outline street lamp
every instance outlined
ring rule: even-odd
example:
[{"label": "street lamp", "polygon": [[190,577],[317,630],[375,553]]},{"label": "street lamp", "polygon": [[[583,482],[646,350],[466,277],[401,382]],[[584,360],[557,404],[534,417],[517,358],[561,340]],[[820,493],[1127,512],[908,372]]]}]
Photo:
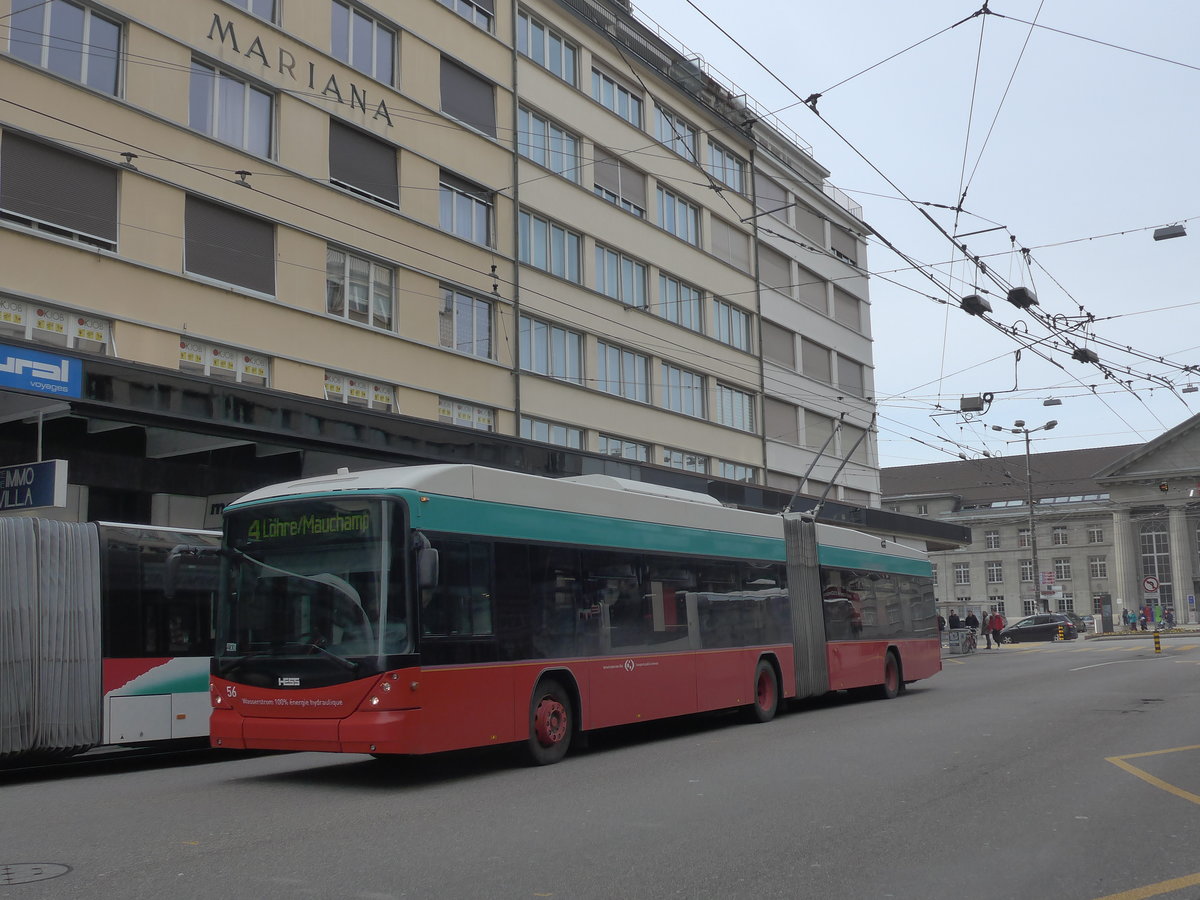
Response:
[{"label": "street lamp", "polygon": [[1035,594],[1040,612],[1049,612],[1047,599],[1043,601],[1040,580],[1040,568],[1036,533],[1030,459],[1030,435],[1037,432],[1053,430],[1058,424],[1057,420],[1050,420],[1043,425],[1033,428],[1026,428],[1024,420],[1015,420],[1013,428],[1008,429],[995,425],[991,426],[994,431],[1007,431],[1024,436],[1027,478],[1027,495],[1030,539]]}]

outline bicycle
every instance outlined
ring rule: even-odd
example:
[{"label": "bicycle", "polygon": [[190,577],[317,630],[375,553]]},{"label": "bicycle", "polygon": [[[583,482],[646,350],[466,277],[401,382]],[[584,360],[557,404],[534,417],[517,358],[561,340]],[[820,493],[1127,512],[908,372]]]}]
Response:
[{"label": "bicycle", "polygon": [[975,629],[972,628],[967,630],[963,644],[963,653],[967,654],[975,652],[977,649],[977,638]]}]

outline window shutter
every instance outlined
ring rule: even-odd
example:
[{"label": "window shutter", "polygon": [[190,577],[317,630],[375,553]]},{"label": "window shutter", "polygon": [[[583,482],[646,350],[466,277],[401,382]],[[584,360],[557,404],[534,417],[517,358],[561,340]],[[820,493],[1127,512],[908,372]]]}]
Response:
[{"label": "window shutter", "polygon": [[491,136],[496,137],[496,119],[493,86],[485,80],[443,57],[441,61],[441,109],[449,115]]},{"label": "window shutter", "polygon": [[270,223],[189,195],[185,208],[185,271],[272,295],[275,291],[274,226]]},{"label": "window shutter", "polygon": [[115,168],[19,136],[6,131],[0,142],[0,208],[13,214],[115,244],[117,239],[118,176]]},{"label": "window shutter", "polygon": [[393,206],[398,206],[398,181],[395,150],[391,145],[331,120],[329,136],[330,179],[382,200]]}]

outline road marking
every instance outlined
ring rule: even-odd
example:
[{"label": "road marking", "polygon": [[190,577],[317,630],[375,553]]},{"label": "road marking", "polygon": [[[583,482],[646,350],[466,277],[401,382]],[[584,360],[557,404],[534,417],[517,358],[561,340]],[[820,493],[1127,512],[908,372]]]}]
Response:
[{"label": "road marking", "polygon": [[1138,660],[1127,659],[1123,660],[1116,660],[1071,668],[1068,670],[1074,672],[1094,668],[1127,663],[1140,662],[1146,660]]},{"label": "road marking", "polygon": [[1200,884],[1200,873],[1169,880],[1119,893],[1107,895],[1096,900],[1140,900],[1169,893]]},{"label": "road marking", "polygon": [[1130,773],[1151,785],[1190,802],[1200,805],[1200,796],[1173,785],[1127,762],[1127,760],[1187,751],[1200,750],[1200,745],[1186,746],[1155,751],[1151,751],[1106,758],[1107,761]]}]

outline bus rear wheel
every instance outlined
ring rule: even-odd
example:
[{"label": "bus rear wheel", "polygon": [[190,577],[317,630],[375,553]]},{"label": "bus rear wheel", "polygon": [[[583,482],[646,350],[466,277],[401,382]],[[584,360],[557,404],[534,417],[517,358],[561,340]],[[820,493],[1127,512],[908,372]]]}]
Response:
[{"label": "bus rear wheel", "polygon": [[885,657],[883,683],[878,686],[878,697],[882,699],[894,699],[901,692],[901,683],[899,662],[895,653],[888,651]]},{"label": "bus rear wheel", "polygon": [[760,723],[769,722],[775,717],[779,703],[779,688],[778,679],[774,668],[768,660],[762,658],[757,665],[753,681],[754,688],[753,701],[749,708],[750,717],[752,721]]},{"label": "bus rear wheel", "polygon": [[573,726],[571,701],[566,691],[558,681],[553,679],[544,679],[538,683],[531,697],[529,718],[530,728],[526,744],[526,754],[533,765],[548,765],[560,761],[570,748]]}]

